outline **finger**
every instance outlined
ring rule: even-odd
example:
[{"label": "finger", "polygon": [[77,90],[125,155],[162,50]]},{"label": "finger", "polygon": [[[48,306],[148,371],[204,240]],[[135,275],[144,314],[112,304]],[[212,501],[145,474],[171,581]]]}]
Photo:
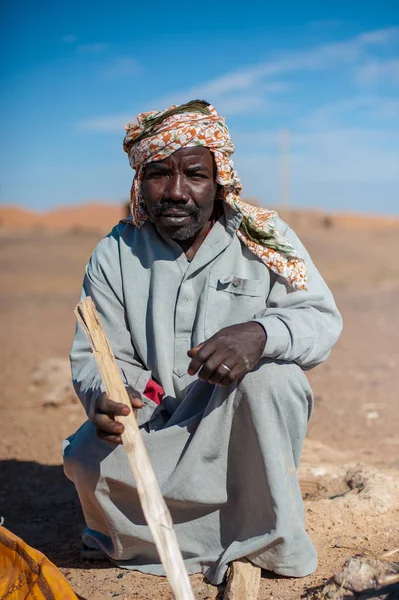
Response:
[{"label": "finger", "polygon": [[217,369],[216,369],[208,380],[210,383],[218,385],[219,384],[227,377],[229,377],[229,376],[232,371],[234,367],[225,368],[228,366],[225,362],[223,362],[218,365]]},{"label": "finger", "polygon": [[204,342],[191,349],[187,352],[187,355],[191,358],[195,356],[196,354],[204,344]]},{"label": "finger", "polygon": [[225,376],[226,372],[221,373],[219,370],[215,370],[212,374],[208,379],[208,383],[216,385],[219,384],[221,380],[222,381]]},{"label": "finger", "polygon": [[99,430],[97,430],[97,435],[101,440],[115,444],[120,444],[122,443],[122,439],[120,435],[116,435],[108,434]]},{"label": "finger", "polygon": [[199,379],[212,383],[216,383],[220,380],[223,379],[226,374],[226,370],[220,365],[228,361],[225,355],[225,351],[216,351],[204,364],[198,374]]},{"label": "finger", "polygon": [[201,348],[198,349],[192,359],[188,368],[188,374],[192,375],[196,374],[201,367],[210,357],[214,353],[216,349],[214,345],[211,341],[208,341],[203,344]]},{"label": "finger", "polygon": [[97,429],[109,434],[118,435],[122,434],[124,430],[123,424],[114,420],[107,415],[98,413],[94,416],[93,421]]},{"label": "finger", "polygon": [[109,417],[121,416],[125,416],[129,414],[130,410],[127,406],[121,403],[115,402],[109,398],[106,394],[101,394],[97,401],[97,408],[96,406],[97,413],[101,413],[111,416]]},{"label": "finger", "polygon": [[134,409],[138,409],[142,407],[143,405],[143,400],[142,402],[141,396],[139,392],[133,388],[129,387],[125,387],[128,394],[131,405]]},{"label": "finger", "polygon": [[230,385],[235,382],[246,374],[246,372],[238,365],[236,365],[229,373],[225,373],[225,375],[217,384],[218,386],[223,387]]}]

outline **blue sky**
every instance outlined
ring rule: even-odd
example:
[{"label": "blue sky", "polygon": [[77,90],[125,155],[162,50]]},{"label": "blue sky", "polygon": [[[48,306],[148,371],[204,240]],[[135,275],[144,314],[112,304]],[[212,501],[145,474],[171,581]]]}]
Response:
[{"label": "blue sky", "polygon": [[[1,5],[3,28],[0,43],[2,53],[0,110],[2,130],[0,203],[17,204],[39,210],[91,200],[118,202],[127,198],[133,173],[122,149],[123,125],[140,111],[159,109],[195,98],[206,98],[226,117],[236,146],[235,163],[244,187],[244,196],[256,197],[265,205],[276,206],[281,200],[281,172],[288,173],[291,206],[399,214],[399,1],[387,0],[244,2],[144,2],[73,0],[67,2],[15,0]],[[284,140],[289,146],[288,158],[282,168],[281,149]]]}]

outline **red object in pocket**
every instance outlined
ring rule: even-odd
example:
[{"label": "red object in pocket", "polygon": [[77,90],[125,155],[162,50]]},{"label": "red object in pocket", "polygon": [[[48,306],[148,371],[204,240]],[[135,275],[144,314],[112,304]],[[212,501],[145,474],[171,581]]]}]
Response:
[{"label": "red object in pocket", "polygon": [[146,397],[150,399],[158,405],[160,405],[162,401],[164,395],[164,391],[161,385],[160,385],[154,380],[150,379],[147,384],[145,389],[143,393]]}]

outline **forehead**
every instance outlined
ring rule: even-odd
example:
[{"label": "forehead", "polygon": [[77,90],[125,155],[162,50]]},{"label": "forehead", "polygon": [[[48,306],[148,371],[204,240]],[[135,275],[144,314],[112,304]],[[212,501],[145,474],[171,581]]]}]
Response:
[{"label": "forehead", "polygon": [[153,161],[147,164],[146,167],[151,167],[151,165],[168,164],[181,164],[194,163],[208,168],[213,170],[214,161],[212,153],[208,148],[200,146],[195,146],[193,147],[185,147],[178,150],[168,157],[160,161]]}]

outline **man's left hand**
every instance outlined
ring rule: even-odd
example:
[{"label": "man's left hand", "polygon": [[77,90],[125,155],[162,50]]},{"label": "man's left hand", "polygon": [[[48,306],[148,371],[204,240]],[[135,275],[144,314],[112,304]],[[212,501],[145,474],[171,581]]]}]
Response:
[{"label": "man's left hand", "polygon": [[253,369],[261,358],[267,338],[264,328],[258,322],[247,322],[223,328],[208,340],[189,351],[188,356],[192,359],[188,369],[190,376],[197,373],[200,380],[223,386],[231,384]]}]

